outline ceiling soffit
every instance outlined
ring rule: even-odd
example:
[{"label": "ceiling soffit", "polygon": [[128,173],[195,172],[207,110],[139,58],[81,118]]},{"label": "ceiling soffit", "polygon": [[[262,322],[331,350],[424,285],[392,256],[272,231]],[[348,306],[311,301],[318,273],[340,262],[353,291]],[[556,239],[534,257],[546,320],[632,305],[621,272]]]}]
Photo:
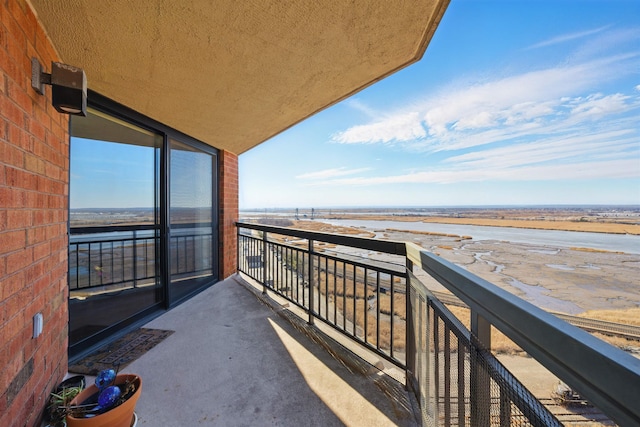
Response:
[{"label": "ceiling soffit", "polygon": [[335,103],[407,65],[420,59],[448,4],[448,0],[402,1],[343,1],[192,0],[151,0],[145,1],[115,0],[29,0],[64,62],[83,68],[86,72],[89,88],[113,100],[215,147],[240,154],[315,113]]}]

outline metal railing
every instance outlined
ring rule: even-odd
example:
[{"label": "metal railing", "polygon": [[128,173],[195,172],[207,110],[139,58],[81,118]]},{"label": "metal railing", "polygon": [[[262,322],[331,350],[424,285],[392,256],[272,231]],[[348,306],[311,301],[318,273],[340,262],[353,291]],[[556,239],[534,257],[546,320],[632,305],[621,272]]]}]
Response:
[{"label": "metal railing", "polygon": [[[485,349],[491,349],[491,327],[497,328],[529,355],[618,424],[622,426],[640,426],[640,360],[576,327],[455,265],[411,243],[407,243],[407,258],[411,267],[420,269],[436,280],[465,303],[471,309],[471,340]],[[471,373],[475,383],[476,398],[471,397],[473,426],[494,425],[485,418],[477,418],[482,414],[495,414],[495,410],[491,409],[491,382],[484,376]],[[422,374],[413,364],[407,367],[409,382],[420,389],[424,389]],[[425,293],[424,284],[411,277],[410,289]],[[437,301],[434,297],[428,300]]]},{"label": "metal railing", "polygon": [[69,250],[69,290],[89,289],[101,286],[109,286],[113,287],[126,286],[136,287],[140,284],[155,280],[156,274],[156,255],[158,229],[153,225],[142,225],[113,226],[91,227],[74,227],[70,229]]},{"label": "metal railing", "polygon": [[[238,224],[238,254],[239,270],[263,284],[265,290],[270,289],[306,311],[309,323],[321,320],[370,350],[401,368],[405,367],[406,310],[406,271],[405,266],[341,254],[331,249],[335,245],[345,247],[356,247],[398,256],[399,261],[404,262],[404,245],[390,242],[295,230],[278,227],[258,226],[251,224]],[[299,240],[286,242],[270,238],[278,235]],[[255,232],[243,233],[242,229]]]},{"label": "metal railing", "polygon": [[540,401],[534,397],[458,319],[418,281],[410,271],[409,304],[411,337],[408,341],[407,383],[419,399],[422,425],[427,426],[521,426],[558,426],[562,425]]},{"label": "metal railing", "polygon": [[[69,251],[69,290],[91,290],[99,287],[108,290],[135,287],[156,282],[158,276],[159,254],[159,227],[152,224],[146,225],[129,225],[70,228]],[[171,237],[169,245],[171,253],[170,274],[174,277],[191,277],[212,272],[212,258],[211,248],[213,236],[211,232],[197,233],[190,231],[196,224],[173,224],[175,232]],[[202,255],[197,258],[194,254]]]},{"label": "metal railing", "polygon": [[[640,425],[640,361],[466,271],[412,244],[360,238],[238,222],[238,269],[262,284],[264,291],[275,292],[306,311],[310,323],[319,318],[363,346],[406,370],[407,386],[415,393],[420,405],[423,425],[490,426],[529,425],[538,426],[561,425],[557,419],[510,374],[490,352],[490,330],[493,325],[559,378],[584,396],[620,425]],[[471,310],[471,331],[467,330],[413,273],[414,269],[422,270],[467,304]],[[398,266],[345,255],[347,248],[396,255],[403,260]]]}]

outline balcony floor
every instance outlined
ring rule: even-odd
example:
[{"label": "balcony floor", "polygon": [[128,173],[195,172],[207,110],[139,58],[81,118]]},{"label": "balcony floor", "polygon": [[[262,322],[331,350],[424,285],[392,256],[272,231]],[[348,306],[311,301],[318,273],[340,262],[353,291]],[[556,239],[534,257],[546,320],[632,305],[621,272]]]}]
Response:
[{"label": "balcony floor", "polygon": [[341,362],[329,354],[327,350],[312,340],[303,327],[319,332],[301,320],[297,328],[277,305],[263,303],[255,289],[238,274],[211,287],[188,301],[148,323],[145,327],[175,330],[171,336],[124,369],[123,373],[137,373],[143,378],[143,390],[136,409],[140,426],[174,426],[197,425],[240,426],[266,425],[289,426],[411,426],[416,425],[409,398],[403,386],[374,369],[354,369],[353,364]]}]

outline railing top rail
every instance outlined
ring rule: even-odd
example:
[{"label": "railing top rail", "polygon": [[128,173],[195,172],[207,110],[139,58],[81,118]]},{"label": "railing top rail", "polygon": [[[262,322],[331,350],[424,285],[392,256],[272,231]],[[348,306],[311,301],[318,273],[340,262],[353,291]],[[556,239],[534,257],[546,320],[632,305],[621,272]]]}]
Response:
[{"label": "railing top rail", "polygon": [[236,225],[239,228],[244,228],[257,230],[269,233],[273,233],[311,240],[325,242],[339,245],[355,247],[363,249],[381,252],[389,254],[405,256],[406,254],[405,242],[400,242],[388,240],[381,240],[359,237],[311,231],[275,226],[237,222]]},{"label": "railing top rail", "polygon": [[[117,225],[87,226],[77,227],[79,226],[73,226],[69,228],[70,234],[74,235],[81,234],[107,233],[112,232],[124,232],[146,230],[155,230],[160,228],[160,224],[121,224]],[[205,221],[203,222],[172,223],[170,227],[173,229],[185,229],[197,227],[211,227],[214,225],[209,221]]]},{"label": "railing top rail", "polygon": [[524,350],[562,380],[578,391],[620,425],[640,425],[640,406],[637,401],[640,394],[640,360],[598,339],[586,332],[569,324],[502,289],[447,261],[442,259],[411,243],[407,243],[407,258],[428,273],[511,339]]},{"label": "railing top rail", "polygon": [[159,228],[159,225],[149,224],[129,224],[127,225],[113,225],[97,226],[75,227],[73,226],[69,228],[71,234],[91,234],[98,233],[119,232],[128,231],[151,230]]}]

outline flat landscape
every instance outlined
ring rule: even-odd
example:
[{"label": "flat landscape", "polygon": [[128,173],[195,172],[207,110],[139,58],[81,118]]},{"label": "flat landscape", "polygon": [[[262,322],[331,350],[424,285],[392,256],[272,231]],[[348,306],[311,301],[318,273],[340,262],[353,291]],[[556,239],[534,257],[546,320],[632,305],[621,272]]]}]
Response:
[{"label": "flat landscape", "polygon": [[[411,242],[548,311],[640,326],[640,255],[636,249],[629,253],[619,250],[602,250],[588,245],[590,237],[574,247],[520,243],[495,239],[478,239],[471,235],[418,230],[390,228],[388,221],[396,221],[396,227],[412,223],[436,223],[501,227],[514,227],[534,230],[556,230],[617,235],[622,234],[636,236],[640,234],[640,208],[626,209],[488,209],[442,210],[434,212],[421,212],[413,210],[337,211],[315,210],[311,212],[260,212],[241,215],[241,221],[255,221],[266,224],[331,233],[354,235],[372,238]],[[550,403],[552,392],[557,387],[558,379],[533,359],[523,354],[519,348],[506,337],[494,329],[492,333],[492,348],[500,360],[536,397]],[[594,414],[568,410],[551,403],[551,410],[563,419],[572,419],[567,425],[586,426],[613,425],[604,418],[594,418]],[[600,335],[599,337],[635,355],[640,355],[640,341]],[[424,272],[418,276],[427,287],[437,291],[447,291]],[[450,308],[460,320],[468,326],[469,314],[467,309],[451,306]],[[352,220],[349,225],[335,224],[337,220]],[[389,261],[388,256],[379,255],[380,260]],[[371,259],[379,256],[362,253]],[[360,221],[367,226],[355,225]]]},{"label": "flat landscape", "polygon": [[[311,211],[283,211],[261,213],[259,220],[292,227],[320,231],[413,242],[447,260],[452,262],[546,310],[569,314],[589,313],[590,317],[597,318],[605,316],[610,320],[617,318],[624,323],[640,323],[640,254],[617,251],[605,251],[583,246],[567,247],[545,246],[496,240],[476,240],[471,236],[381,228],[340,227],[325,222],[339,219],[377,221],[425,222],[587,232],[614,234],[640,235],[640,207],[635,207],[521,208],[372,209],[315,209]],[[428,277],[421,277],[425,283],[437,290],[445,290]]]}]

